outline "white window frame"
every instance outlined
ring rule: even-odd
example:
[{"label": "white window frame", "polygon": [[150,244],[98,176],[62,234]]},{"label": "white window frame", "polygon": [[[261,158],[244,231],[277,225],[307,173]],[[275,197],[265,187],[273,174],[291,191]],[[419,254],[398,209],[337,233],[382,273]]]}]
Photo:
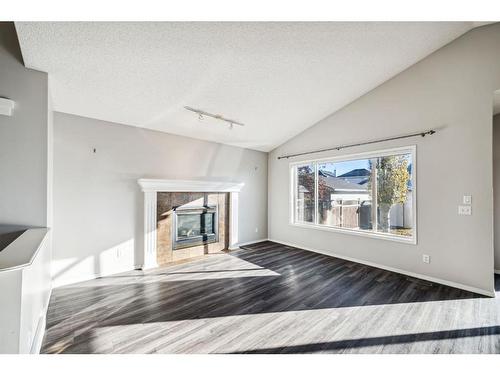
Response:
[{"label": "white window frame", "polygon": [[[327,231],[392,241],[415,245],[417,245],[417,172],[416,145],[412,145],[402,147],[372,151],[360,153],[335,156],[317,159],[304,160],[296,162],[289,163],[289,222],[290,226],[312,229]],[[386,233],[355,229],[344,228],[324,225],[318,223],[318,164],[328,162],[340,162],[396,155],[401,155],[403,154],[411,154],[412,160],[412,171],[411,175],[412,187],[412,213],[413,231],[411,237],[407,237]],[[301,166],[314,164],[315,178],[315,202],[314,223],[300,222],[295,222],[296,180],[296,168]]]}]

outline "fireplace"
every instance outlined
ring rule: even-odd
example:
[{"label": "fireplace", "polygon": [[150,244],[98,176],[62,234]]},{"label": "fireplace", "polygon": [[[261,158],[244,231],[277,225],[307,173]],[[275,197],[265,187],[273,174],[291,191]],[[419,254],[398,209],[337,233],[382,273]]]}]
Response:
[{"label": "fireplace", "polygon": [[238,201],[239,193],[245,184],[234,182],[190,180],[171,180],[142,179],[137,180],[144,194],[144,257],[141,269],[147,269],[208,254],[216,254],[228,249],[235,249],[238,245]]},{"label": "fireplace", "polygon": [[172,222],[173,228],[172,232],[173,250],[213,243],[218,241],[218,213],[217,206],[185,207],[174,207],[174,214]]}]

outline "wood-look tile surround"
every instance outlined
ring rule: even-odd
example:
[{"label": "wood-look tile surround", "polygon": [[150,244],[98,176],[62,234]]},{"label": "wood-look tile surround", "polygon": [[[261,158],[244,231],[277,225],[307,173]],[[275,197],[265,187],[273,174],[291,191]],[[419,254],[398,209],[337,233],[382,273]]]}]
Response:
[{"label": "wood-look tile surround", "polygon": [[[157,192],[157,259],[158,265],[163,265],[183,259],[197,257],[206,254],[218,253],[228,248],[229,198],[228,193],[173,192]],[[205,205],[218,206],[218,242],[181,249],[173,250],[172,243],[172,230],[173,208],[182,205],[201,206]]]}]

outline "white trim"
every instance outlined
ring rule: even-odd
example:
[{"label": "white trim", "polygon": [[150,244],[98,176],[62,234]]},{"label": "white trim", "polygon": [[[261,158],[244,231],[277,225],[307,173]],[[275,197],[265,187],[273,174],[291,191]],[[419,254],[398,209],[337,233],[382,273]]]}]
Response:
[{"label": "white trim", "polygon": [[495,297],[495,292],[482,289],[446,280],[433,277],[412,272],[376,263],[355,258],[328,252],[321,250],[310,248],[295,244],[274,239],[268,239],[271,241],[284,245],[318,253],[366,265],[409,276],[453,287],[464,290],[491,297]]},{"label": "white trim", "polygon": [[95,273],[83,275],[78,275],[70,277],[66,277],[57,278],[52,280],[52,285],[53,289],[91,280],[94,280],[98,278],[106,277],[137,270],[137,271],[141,271],[143,266],[142,264],[138,264],[131,267],[125,267],[119,270],[114,270],[110,272],[105,272]]},{"label": "white trim", "polygon": [[244,183],[227,182],[219,181],[185,180],[150,179],[139,179],[138,182],[143,192],[153,191],[156,192],[239,192],[243,188]]},{"label": "white trim", "polygon": [[40,352],[42,345],[46,327],[46,318],[48,311],[49,306],[53,288],[51,286],[49,293],[46,304],[44,310],[39,319],[35,333],[30,350],[30,354],[40,354]]},{"label": "white trim", "polygon": [[341,233],[342,234],[352,235],[371,238],[378,239],[387,240],[406,244],[411,245],[416,245],[416,240],[412,237],[407,237],[388,234],[381,232],[375,232],[365,231],[361,229],[351,229],[317,224],[307,223],[290,223],[289,225],[302,228],[318,230]]},{"label": "white trim", "polygon": [[499,270],[495,269],[494,272],[496,274],[500,274],[500,268]]},{"label": "white trim", "polygon": [[[302,227],[307,229],[324,230],[339,233],[357,235],[371,238],[387,240],[414,245],[417,245],[417,169],[416,144],[400,147],[352,154],[333,156],[323,158],[298,161],[289,163],[289,179],[290,183],[289,196],[289,225]],[[335,162],[356,160],[366,158],[396,155],[403,155],[410,153],[412,157],[412,174],[411,172],[412,184],[411,194],[412,200],[412,218],[413,232],[411,238],[390,234],[329,226],[318,224],[318,176],[318,164],[322,162]],[[296,179],[296,166],[314,164],[315,176],[315,204],[314,223],[305,223],[295,222],[295,215],[296,213],[294,200],[296,200],[295,191]]]},{"label": "white trim", "polygon": [[233,247],[230,247],[227,249],[231,250],[235,250],[241,247],[241,246],[245,246],[261,242],[268,241],[270,240],[268,238],[264,238],[262,239],[261,239],[239,243],[237,245]]},{"label": "white trim", "polygon": [[239,193],[234,191],[233,191],[228,194],[230,195],[229,200],[229,219],[228,248],[230,249],[236,247],[239,240],[239,230],[238,226],[239,210]]},{"label": "white trim", "polygon": [[314,166],[314,211],[313,216],[315,225],[319,225],[319,214],[318,216],[319,210],[319,180],[319,176],[318,171],[319,173],[318,163],[315,163]]},{"label": "white trim", "polygon": [[144,256],[142,270],[158,267],[157,260],[157,192],[148,190],[144,192]]}]

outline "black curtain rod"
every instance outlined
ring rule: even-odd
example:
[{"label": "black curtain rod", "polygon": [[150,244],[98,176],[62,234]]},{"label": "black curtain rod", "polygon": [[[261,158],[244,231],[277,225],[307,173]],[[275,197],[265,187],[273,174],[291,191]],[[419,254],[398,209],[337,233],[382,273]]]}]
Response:
[{"label": "black curtain rod", "polygon": [[419,136],[424,137],[427,135],[432,135],[437,132],[434,130],[428,130],[426,131],[398,136],[387,138],[370,141],[362,142],[354,144],[343,145],[329,148],[312,151],[305,152],[280,156],[276,159],[286,159],[294,157],[323,152],[337,150],[337,151],[342,149],[377,143],[408,138],[415,137]]}]

